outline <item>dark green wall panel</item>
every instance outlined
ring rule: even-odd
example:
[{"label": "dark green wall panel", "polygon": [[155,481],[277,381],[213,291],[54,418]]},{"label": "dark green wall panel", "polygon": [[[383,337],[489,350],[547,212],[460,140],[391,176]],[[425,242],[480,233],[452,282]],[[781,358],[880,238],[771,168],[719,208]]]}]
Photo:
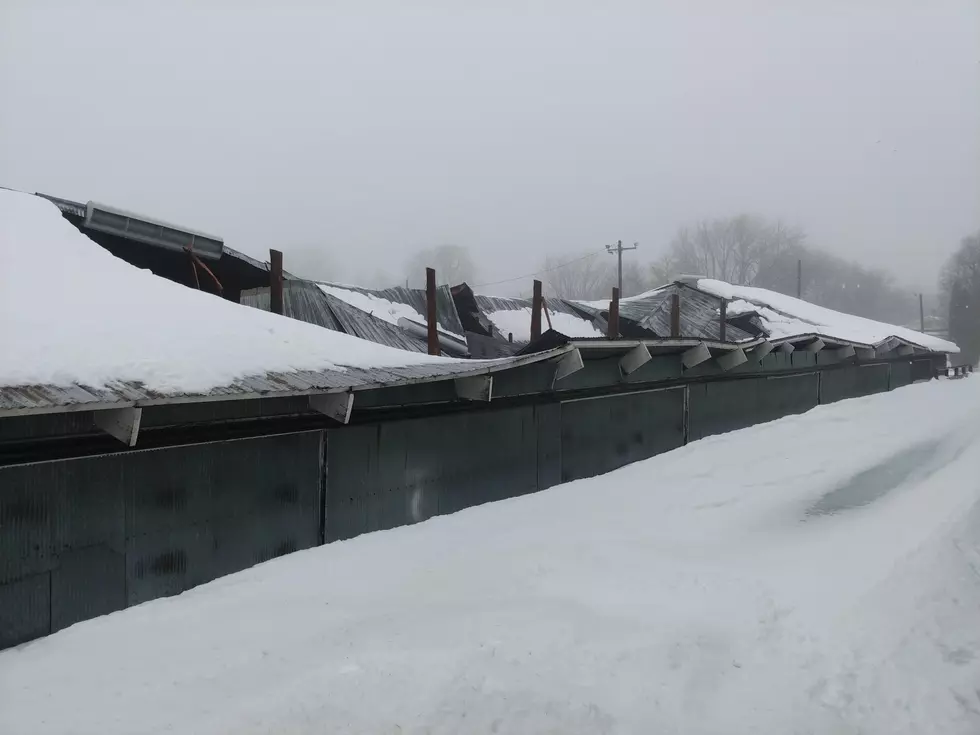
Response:
[{"label": "dark green wall panel", "polygon": [[912,382],[912,362],[899,361],[890,364],[890,378],[889,389],[893,389],[907,385]]},{"label": "dark green wall panel", "polygon": [[683,417],[684,388],[675,388],[565,402],[561,406],[562,482],[604,473],[625,465],[681,446],[684,440]]},{"label": "dark green wall panel", "polygon": [[863,396],[888,390],[889,384],[889,364],[885,363],[854,366],[826,370],[822,372],[820,402],[826,404],[841,400]]},{"label": "dark green wall panel", "polygon": [[538,489],[539,453],[555,463],[561,449],[538,434],[537,415],[556,425],[556,416],[545,407],[527,406],[501,410],[483,410],[434,417],[388,422],[372,427],[347,427],[330,432],[325,532],[327,541],[346,539],[367,532],[397,527],[495,500],[524,494]]},{"label": "dark green wall panel", "polygon": [[0,468],[0,648],[133,604],[172,594],[270,558],[318,543],[321,516],[320,469],[320,432],[301,433]]},{"label": "dark green wall panel", "polygon": [[805,412],[816,406],[818,399],[818,377],[816,373],[798,375],[776,376],[694,384],[690,386],[689,405],[689,440],[695,440],[708,436],[735,430],[788,415]]}]

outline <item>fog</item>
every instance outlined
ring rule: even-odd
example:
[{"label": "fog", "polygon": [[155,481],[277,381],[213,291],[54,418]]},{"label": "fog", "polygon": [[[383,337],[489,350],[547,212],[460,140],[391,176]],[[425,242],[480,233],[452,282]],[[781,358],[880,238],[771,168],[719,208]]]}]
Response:
[{"label": "fog", "polygon": [[964,235],[980,227],[980,4],[973,0],[762,2],[459,3],[403,2],[158,3],[0,0],[0,185],[110,204],[221,235],[229,245],[265,260],[270,246],[284,250],[291,272],[339,280],[404,279],[404,261],[419,248],[452,243],[470,248],[484,282],[534,272],[545,255],[576,255],[619,239],[641,245],[626,257],[650,260],[665,249],[676,229],[699,218],[751,212],[801,227],[812,245],[890,270],[912,289],[934,289],[938,268]]}]

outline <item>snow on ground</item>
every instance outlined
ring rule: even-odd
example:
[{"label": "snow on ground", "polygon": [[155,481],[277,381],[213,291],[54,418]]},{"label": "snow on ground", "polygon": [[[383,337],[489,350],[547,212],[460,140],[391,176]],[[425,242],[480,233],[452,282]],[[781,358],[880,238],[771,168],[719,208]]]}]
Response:
[{"label": "snow on ground", "polygon": [[[515,342],[529,342],[532,310],[528,308],[487,312],[486,315],[502,335],[512,334]],[[550,311],[551,326],[555,330],[568,337],[575,338],[605,337],[603,332],[595,327],[591,321],[567,313]],[[542,323],[543,329],[547,329],[548,322],[546,317],[542,314]]]},{"label": "snow on ground", "polygon": [[0,189],[0,332],[3,336],[3,352],[0,358],[0,386],[39,384],[105,386],[113,381],[142,381],[150,389],[165,392],[196,392],[230,384],[238,378],[274,371],[338,369],[353,367],[390,367],[446,361],[442,358],[398,350],[230,302],[156,276],[111,255],[67,222],[53,203],[36,196]]},{"label": "snow on ground", "polygon": [[957,346],[951,342],[907,328],[884,323],[836,311],[766,289],[734,285],[712,279],[698,279],[697,288],[722,298],[732,300],[728,307],[728,314],[732,316],[750,311],[757,311],[772,339],[815,333],[869,345],[874,345],[894,336],[923,347],[943,352],[959,352]]},{"label": "snow on ground", "polygon": [[612,733],[901,735],[910,733],[977,734],[980,725],[980,379],[918,384],[701,441],[615,472],[403,528],[290,555],[168,599],[155,601],[79,625],[0,654],[0,730],[4,735],[186,733]]},{"label": "snow on ground", "polygon": [[[372,294],[366,294],[359,291],[331,284],[318,283],[319,288],[325,293],[335,297],[354,307],[386,321],[392,325],[399,326],[399,319],[405,318],[423,325],[427,325],[427,318],[410,305],[398,302],[393,302]],[[440,325],[437,330],[465,342],[465,337],[445,329]]]}]

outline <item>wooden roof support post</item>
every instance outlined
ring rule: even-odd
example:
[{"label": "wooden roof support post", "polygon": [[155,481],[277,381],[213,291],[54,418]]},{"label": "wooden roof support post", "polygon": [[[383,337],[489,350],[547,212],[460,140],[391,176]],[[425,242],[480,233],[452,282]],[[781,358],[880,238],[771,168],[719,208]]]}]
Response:
[{"label": "wooden roof support post", "polygon": [[283,314],[283,256],[282,252],[274,249],[270,249],[270,311],[277,314]]},{"label": "wooden roof support post", "polygon": [[552,323],[549,310],[547,304],[546,299],[542,296],[542,305],[543,309],[547,322],[549,330],[553,329]]},{"label": "wooden roof support post", "polygon": [[720,317],[719,324],[719,341],[724,342],[727,340],[727,299],[721,299],[719,313]]},{"label": "wooden roof support post", "polygon": [[438,334],[437,315],[437,306],[436,299],[437,295],[436,284],[436,271],[432,268],[426,268],[426,310],[427,332],[427,350],[429,355],[440,355],[441,351]]},{"label": "wooden roof support post", "polygon": [[671,298],[670,329],[670,335],[672,338],[676,338],[680,337],[680,299],[678,293],[672,293]]},{"label": "wooden roof support post", "polygon": [[618,287],[612,287],[612,297],[609,308],[609,316],[607,324],[607,337],[611,340],[617,339],[619,335],[619,312],[620,292]]},{"label": "wooden roof support post", "polygon": [[531,321],[530,341],[533,342],[540,338],[541,332],[542,290],[542,282],[539,280],[533,280],[533,289]]}]

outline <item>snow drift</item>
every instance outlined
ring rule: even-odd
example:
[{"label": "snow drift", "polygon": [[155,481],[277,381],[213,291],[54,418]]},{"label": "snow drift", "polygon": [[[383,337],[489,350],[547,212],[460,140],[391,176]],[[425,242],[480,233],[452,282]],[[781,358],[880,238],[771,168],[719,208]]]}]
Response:
[{"label": "snow drift", "polygon": [[0,731],[7,735],[150,733],[693,733],[976,734],[980,722],[980,379],[918,384],[892,393],[851,400],[727,435],[716,436],[601,477],[292,555],[168,598],[80,624],[0,655]]}]

